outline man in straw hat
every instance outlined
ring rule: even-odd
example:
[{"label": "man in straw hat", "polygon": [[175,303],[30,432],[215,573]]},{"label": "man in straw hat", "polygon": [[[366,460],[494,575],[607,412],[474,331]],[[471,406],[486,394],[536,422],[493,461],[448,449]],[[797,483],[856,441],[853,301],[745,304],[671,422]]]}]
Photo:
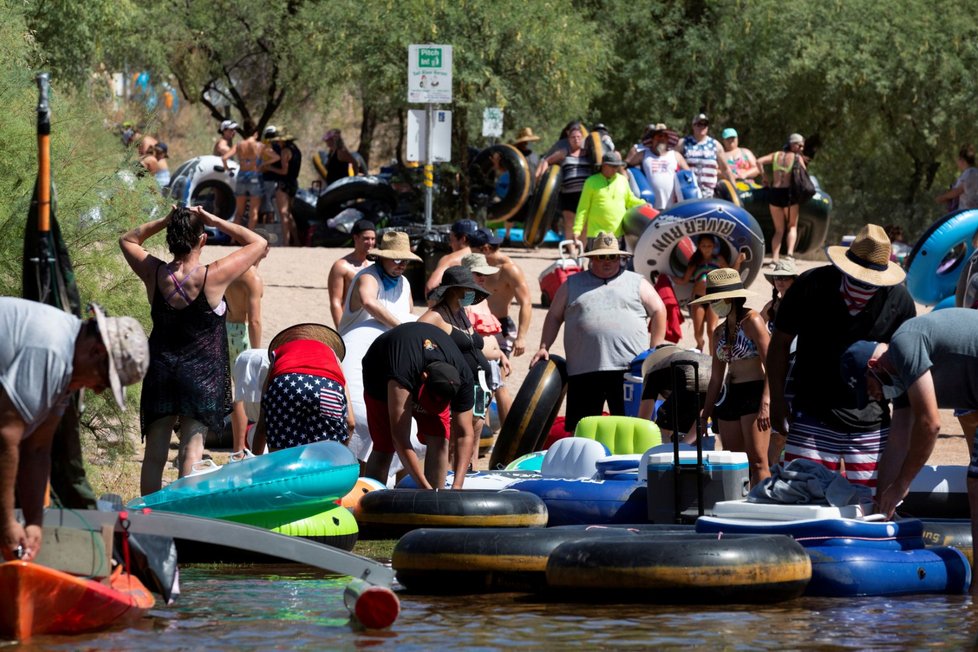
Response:
[{"label": "man in straw hat", "polygon": [[619,237],[622,235],[622,222],[628,209],[646,204],[632,193],[626,177],[620,173],[625,165],[619,153],[611,150],[603,154],[599,172],[590,176],[585,182],[575,215],[573,230],[576,238],[586,243],[600,232],[609,232]]},{"label": "man in straw hat", "polygon": [[[395,452],[418,486],[426,489],[443,488],[447,475],[450,443],[454,438],[455,450],[453,489],[461,489],[476,441],[472,426],[475,380],[467,362],[450,336],[437,326],[420,322],[400,325],[379,336],[369,348],[363,360],[364,397],[373,449],[366,464],[366,476],[386,482],[391,461]],[[410,441],[411,419],[417,423],[419,438],[427,446],[423,470]]]},{"label": "man in straw hat", "polygon": [[[567,363],[568,383],[566,429],[572,433],[581,417],[600,415],[606,401],[611,414],[624,415],[624,393],[623,376],[632,360],[649,346],[654,348],[665,340],[665,309],[660,298],[649,282],[640,275],[623,269],[622,258],[632,254],[620,249],[618,240],[612,233],[602,232],[595,237],[588,251],[582,254],[590,259],[589,270],[570,277],[557,291],[545,319],[539,349],[531,361],[531,366],[540,360],[549,359],[549,351],[565,319],[564,341]],[[651,339],[649,333],[647,319],[651,319]]]},{"label": "man in straw hat", "polygon": [[[954,308],[929,313],[906,321],[893,335],[889,344],[869,341],[859,341],[851,345],[842,357],[842,375],[861,401],[893,399],[895,406],[891,431],[880,465],[877,498],[880,512],[891,518],[898,504],[906,495],[912,482],[930,456],[940,431],[940,408],[978,409],[978,312],[968,309]],[[972,447],[968,476],[969,499],[973,512],[978,506],[978,456]],[[973,523],[974,540],[978,542],[976,519]]]},{"label": "man in straw hat", "polygon": [[410,248],[409,236],[404,232],[389,231],[382,235],[378,247],[366,251],[366,258],[375,263],[360,270],[352,277],[338,324],[349,353],[343,361],[343,368],[350,393],[355,429],[349,444],[350,449],[363,464],[368,459],[372,446],[367,419],[367,411],[363,396],[362,360],[368,348],[380,334],[402,323],[414,320],[412,292],[404,273],[409,262],[422,260]]},{"label": "man in straw hat", "polygon": [[[854,392],[842,379],[838,365],[844,351],[856,340],[889,342],[898,327],[915,316],[914,304],[902,282],[906,274],[897,264],[890,261],[890,242],[881,226],[869,224],[862,228],[849,247],[833,246],[827,248],[827,254],[832,264],[811,270],[798,278],[784,297],[778,310],[767,359],[771,400],[772,428],[788,435],[784,459],[807,458],[836,471],[844,460],[848,480],[873,487],[877,479],[877,462],[890,431],[890,416],[887,402],[873,400],[864,406],[859,405]],[[797,336],[796,359],[793,373],[795,394],[790,410],[784,394],[790,344]]]},{"label": "man in straw hat", "polygon": [[[148,341],[140,324],[131,317],[108,318],[98,306],[90,306],[93,317],[83,322],[71,314],[43,304],[15,298],[0,298],[0,329],[5,334],[0,340],[0,519],[3,528],[0,552],[6,561],[17,557],[27,560],[35,559],[41,546],[45,489],[49,479],[52,437],[72,393],[85,387],[100,393],[109,387],[120,410],[125,410],[125,386],[139,382],[145,374],[149,363]],[[15,489],[27,525],[21,525],[14,516]]]}]

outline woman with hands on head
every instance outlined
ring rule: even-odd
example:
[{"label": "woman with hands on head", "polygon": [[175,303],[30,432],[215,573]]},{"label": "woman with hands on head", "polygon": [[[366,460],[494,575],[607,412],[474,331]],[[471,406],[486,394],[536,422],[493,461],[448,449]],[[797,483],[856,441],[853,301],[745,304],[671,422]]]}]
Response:
[{"label": "woman with hands on head", "polygon": [[[223,420],[231,408],[231,399],[224,294],[229,284],[267,254],[268,244],[264,238],[244,227],[222,219],[198,207],[174,208],[164,217],[138,226],[120,237],[120,246],[126,261],[144,283],[150,303],[153,326],[149,339],[150,367],[142,386],[141,405],[141,431],[146,444],[140,483],[142,495],[160,490],[172,432],[179,422],[179,476],[187,475],[202,458],[205,432],[223,430]],[[207,238],[204,228],[210,226],[218,229],[244,245],[209,265],[200,264],[200,255]],[[172,260],[166,263],[143,249],[143,242],[164,229]]]}]

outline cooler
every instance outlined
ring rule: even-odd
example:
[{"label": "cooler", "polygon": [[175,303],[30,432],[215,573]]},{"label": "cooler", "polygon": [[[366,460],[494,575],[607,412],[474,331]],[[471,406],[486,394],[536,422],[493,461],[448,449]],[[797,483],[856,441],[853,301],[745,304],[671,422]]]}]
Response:
[{"label": "cooler", "polygon": [[648,349],[637,356],[630,362],[628,370],[624,375],[624,381],[623,385],[625,414],[626,416],[637,417],[641,400],[643,380],[641,373],[642,365],[647,356],[654,350]]},{"label": "cooler", "polygon": [[[704,451],[703,456],[704,475],[703,480],[704,514],[711,514],[714,505],[718,502],[743,499],[749,491],[749,468],[746,454],[727,451]],[[649,455],[647,467],[649,520],[653,523],[675,523],[675,504],[674,456],[671,451]],[[680,507],[683,520],[694,520],[698,516],[697,495],[697,477],[694,471],[697,457],[695,451],[680,451],[680,462],[683,468],[680,481]]]}]

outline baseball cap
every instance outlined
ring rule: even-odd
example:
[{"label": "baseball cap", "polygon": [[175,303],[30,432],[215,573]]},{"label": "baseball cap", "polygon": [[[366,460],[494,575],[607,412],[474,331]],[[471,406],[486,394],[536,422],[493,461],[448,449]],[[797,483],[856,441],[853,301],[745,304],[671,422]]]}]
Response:
[{"label": "baseball cap", "polygon": [[691,124],[695,124],[699,122],[705,122],[709,125],[709,119],[705,113],[699,113],[692,118]]},{"label": "baseball cap", "polygon": [[878,342],[861,340],[850,345],[842,355],[840,363],[840,369],[843,381],[855,393],[857,410],[865,407],[869,401],[866,378],[868,363],[876,349]]},{"label": "baseball cap", "polygon": [[607,165],[617,167],[625,166],[625,163],[623,162],[619,153],[615,151],[609,151],[602,154],[601,165]]},{"label": "baseball cap", "polygon": [[486,245],[497,246],[501,244],[504,239],[494,234],[492,230],[486,227],[480,227],[477,231],[469,236],[469,242],[471,246],[480,247]]},{"label": "baseball cap", "polygon": [[262,139],[268,139],[275,138],[278,134],[277,126],[269,125],[265,127],[262,135]]},{"label": "baseball cap", "polygon": [[218,131],[222,132],[229,129],[237,129],[239,125],[235,121],[231,120],[224,120],[221,124]]},{"label": "baseball cap", "polygon": [[376,231],[376,225],[371,221],[366,219],[362,219],[357,221],[354,225],[351,230],[351,235],[356,235],[361,233],[365,231]]},{"label": "baseball cap", "polygon": [[470,236],[478,231],[479,227],[478,223],[473,220],[467,219],[463,219],[454,223],[451,228],[451,232],[457,236]]},{"label": "baseball cap", "polygon": [[789,144],[799,143],[802,144],[804,143],[804,138],[801,134],[797,133],[792,133],[788,139]]},{"label": "baseball cap", "polygon": [[427,364],[424,370],[429,375],[423,386],[432,394],[443,399],[451,399],[456,395],[461,386],[461,379],[458,370],[452,365],[443,361],[434,361]]},{"label": "baseball cap", "polygon": [[734,138],[738,138],[738,132],[733,128],[728,127],[723,130],[721,135],[722,139]]},{"label": "baseball cap", "polygon": [[142,326],[133,317],[107,317],[101,307],[95,304],[89,304],[89,311],[94,315],[101,339],[107,351],[109,378],[113,396],[120,410],[125,410],[125,393],[123,387],[140,382],[146,374],[149,364],[149,354],[148,341]]}]

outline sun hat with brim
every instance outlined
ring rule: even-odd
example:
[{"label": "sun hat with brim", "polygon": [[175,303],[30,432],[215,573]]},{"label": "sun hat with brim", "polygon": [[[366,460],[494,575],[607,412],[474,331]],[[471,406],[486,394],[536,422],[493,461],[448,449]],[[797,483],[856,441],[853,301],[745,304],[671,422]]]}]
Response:
[{"label": "sun hat with brim", "polygon": [[398,231],[387,231],[381,237],[378,247],[368,251],[367,258],[373,260],[378,258],[396,260],[404,260],[421,261],[422,259],[411,251],[409,237],[406,233]]},{"label": "sun hat with brim", "polygon": [[791,259],[782,259],[776,264],[774,269],[764,273],[766,279],[773,283],[774,278],[797,277],[798,275],[794,263]]},{"label": "sun hat with brim", "polygon": [[830,246],[826,248],[826,253],[832,264],[845,274],[861,282],[880,287],[893,286],[902,283],[906,276],[905,271],[896,263],[890,260],[891,244],[883,228],[874,224],[867,224],[859,232],[849,246]]},{"label": "sun hat with brim", "polygon": [[270,342],[268,349],[271,353],[286,343],[301,340],[308,340],[320,342],[327,345],[333,350],[340,362],[345,358],[346,348],[344,341],[337,331],[325,325],[316,323],[303,323],[291,326],[279,332]]},{"label": "sun hat with brim", "polygon": [[[643,378],[650,374],[670,367],[674,362],[691,363],[695,362],[697,366],[697,372],[694,376],[692,364],[677,365],[677,368],[681,369],[685,377],[686,390],[696,391],[696,375],[699,379],[699,389],[701,393],[705,392],[712,376],[712,360],[711,355],[670,344],[661,345],[647,357],[642,366],[642,374]],[[672,390],[671,384],[664,389]]]},{"label": "sun hat with brim", "polygon": [[100,336],[107,352],[109,381],[113,396],[120,410],[125,410],[125,396],[124,387],[141,381],[147,372],[150,358],[148,340],[142,327],[133,317],[107,317],[101,307],[95,304],[90,304],[89,309],[94,315]]},{"label": "sun hat with brim", "polygon": [[475,253],[464,255],[461,261],[462,266],[468,268],[473,274],[492,275],[499,272],[500,268],[488,264],[485,254]]},{"label": "sun hat with brim", "polygon": [[518,144],[526,142],[535,142],[540,140],[540,137],[534,134],[532,128],[527,127],[520,130],[516,139],[513,143]]},{"label": "sun hat with brim", "polygon": [[457,265],[448,268],[444,271],[441,282],[428,296],[428,299],[435,303],[439,302],[447,290],[451,288],[463,288],[467,290],[473,290],[475,294],[474,304],[481,303],[490,293],[486,289],[478,285],[475,281],[471,271],[466,267],[462,265]]},{"label": "sun hat with brim", "polygon": [[661,368],[659,365],[674,354],[683,349],[675,344],[670,343],[663,344],[654,349],[645,359],[642,365],[641,372],[643,377],[655,369]]},{"label": "sun hat with brim", "polygon": [[756,294],[746,290],[739,272],[731,268],[722,268],[711,271],[707,276],[706,281],[706,295],[690,302],[690,305],[707,303],[726,299],[739,298],[748,298]]},{"label": "sun hat with brim", "polygon": [[599,232],[592,240],[589,250],[582,254],[585,257],[589,257],[605,255],[631,256],[634,254],[620,249],[618,240],[613,234],[606,232]]}]

